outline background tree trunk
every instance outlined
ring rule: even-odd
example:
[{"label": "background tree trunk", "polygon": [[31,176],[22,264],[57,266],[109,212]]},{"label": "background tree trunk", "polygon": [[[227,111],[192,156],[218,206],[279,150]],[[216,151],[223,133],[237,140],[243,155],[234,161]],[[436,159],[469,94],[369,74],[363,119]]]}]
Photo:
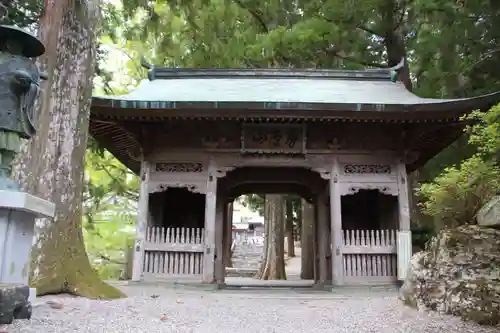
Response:
[{"label": "background tree trunk", "polygon": [[301,279],[308,279],[306,280],[314,279],[314,221],[315,213],[314,206],[310,204],[304,200],[302,200],[302,217],[301,240]]},{"label": "background tree trunk", "polygon": [[95,32],[97,27],[98,4],[82,0],[57,1],[47,0],[40,23],[40,36],[46,47],[47,51],[41,59],[41,68],[49,75],[48,81],[44,84],[37,116],[38,132],[35,138],[24,147],[16,162],[14,172],[23,190],[53,202],[56,206],[56,215],[53,222],[43,219],[37,221],[35,241],[32,253],[30,280],[31,285],[37,288],[38,295],[66,293],[92,298],[116,298],[122,296],[121,292],[103,282],[91,266],[85,250],[82,232],[82,201],[85,154],[96,52]]},{"label": "background tree trunk", "polygon": [[232,267],[232,252],[231,248],[232,242],[232,235],[233,213],[233,201],[232,203],[227,204],[226,217],[224,220],[224,224],[223,229],[224,227],[223,243],[225,252],[223,256],[224,264],[225,267]]},{"label": "background tree trunk", "polygon": [[284,253],[284,208],[285,204],[283,195],[266,195],[265,200],[265,207],[264,211],[265,215],[265,226],[266,234],[264,254],[264,259],[260,271],[257,276],[257,278],[265,280],[286,280]]},{"label": "background tree trunk", "polygon": [[264,220],[264,244],[263,249],[262,262],[259,271],[256,275],[255,278],[260,279],[264,274],[264,272],[266,268],[266,261],[268,256],[269,244],[269,243],[271,232],[269,231],[270,223],[268,223],[269,214],[268,209],[269,211],[269,207],[267,204],[266,206],[267,196],[263,196],[264,206],[263,210]]},{"label": "background tree trunk", "polygon": [[285,220],[286,226],[287,248],[287,253],[288,257],[295,257],[294,231],[294,227],[293,204],[293,198],[289,196],[285,198],[286,213]]}]

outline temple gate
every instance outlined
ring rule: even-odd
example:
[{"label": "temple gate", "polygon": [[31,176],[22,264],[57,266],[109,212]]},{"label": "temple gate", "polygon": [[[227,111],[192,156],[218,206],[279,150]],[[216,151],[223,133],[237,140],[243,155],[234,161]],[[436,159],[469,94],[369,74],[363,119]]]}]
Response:
[{"label": "temple gate", "polygon": [[421,98],[408,92],[396,79],[401,64],[395,68],[358,71],[303,70],[187,70],[150,67],[149,81],[143,82],[136,90],[125,96],[93,98],[90,126],[90,134],[141,178],[133,272],[133,281],[191,277],[207,283],[225,284],[225,255],[231,243],[230,204],[239,195],[251,193],[294,193],[315,205],[314,244],[315,284],[320,286],[355,284],[392,284],[405,277],[411,255],[411,238],[407,175],[422,165],[461,135],[465,124],[460,118],[464,113],[489,107],[500,100],[499,93],[469,99],[443,100]]}]

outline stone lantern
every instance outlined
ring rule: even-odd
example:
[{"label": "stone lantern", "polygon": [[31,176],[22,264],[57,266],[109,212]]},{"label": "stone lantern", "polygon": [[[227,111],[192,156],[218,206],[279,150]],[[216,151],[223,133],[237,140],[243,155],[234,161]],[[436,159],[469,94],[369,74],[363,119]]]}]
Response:
[{"label": "stone lantern", "polygon": [[42,55],[45,51],[44,45],[35,37],[19,28],[4,25],[0,25],[0,324],[10,324],[13,319],[29,319],[31,315],[31,301],[36,295],[36,291],[28,285],[30,253],[33,242],[35,218],[53,218],[55,213],[55,204],[27,193],[21,192],[18,183],[11,178],[12,163],[19,151],[24,140],[29,140],[36,132],[35,102],[40,90],[40,81],[46,76],[40,73],[33,59]]}]

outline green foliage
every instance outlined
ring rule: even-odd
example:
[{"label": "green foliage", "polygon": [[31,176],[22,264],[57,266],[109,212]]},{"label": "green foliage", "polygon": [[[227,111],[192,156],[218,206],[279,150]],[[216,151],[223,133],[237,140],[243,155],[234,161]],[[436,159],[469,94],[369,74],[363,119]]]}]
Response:
[{"label": "green foliage", "polygon": [[500,170],[496,165],[490,162],[486,162],[479,156],[476,155],[464,161],[459,167],[450,167],[446,169],[443,174],[430,183],[422,184],[420,193],[425,199],[423,206],[423,212],[433,217],[438,229],[445,227],[454,227],[465,224],[472,224],[476,223],[476,215],[480,208],[498,192],[500,188]]},{"label": "green foliage", "polygon": [[43,5],[43,0],[13,0],[10,7],[7,10],[7,15],[0,24],[4,24],[15,25],[20,27],[29,28],[33,28],[33,26],[37,24],[39,16],[42,11]]},{"label": "green foliage", "polygon": [[86,157],[83,223],[86,248],[91,262],[100,273],[103,279],[117,279],[122,275],[125,264],[125,251],[132,243],[135,229],[136,205],[138,198],[138,178],[129,170],[119,162],[108,152],[99,147],[95,140],[90,137]]},{"label": "green foliage", "polygon": [[436,230],[433,225],[423,225],[421,226],[415,226],[411,228],[412,236],[412,244],[420,248],[420,249],[424,249],[426,244],[432,237],[436,235]]},{"label": "green foliage", "polygon": [[500,162],[500,104],[491,109],[489,112],[482,112],[476,111],[469,117],[476,120],[476,124],[470,128],[470,142],[478,147],[479,152],[484,159]]},{"label": "green foliage", "polygon": [[449,167],[432,182],[421,185],[420,193],[424,199],[422,212],[433,217],[438,228],[447,227],[454,227],[459,225],[476,223],[476,215],[480,208],[496,194],[500,192],[500,169],[498,165],[498,153],[500,149],[500,107],[496,106],[486,113],[475,112],[471,117],[477,120],[474,125],[469,128],[471,134],[470,139],[471,143],[478,146],[478,154],[466,159],[457,167]]},{"label": "green foliage", "polygon": [[258,213],[263,216],[264,214],[264,209],[265,197],[264,195],[254,194],[247,194],[249,195],[244,195],[241,201],[242,205],[249,208],[251,210]]}]

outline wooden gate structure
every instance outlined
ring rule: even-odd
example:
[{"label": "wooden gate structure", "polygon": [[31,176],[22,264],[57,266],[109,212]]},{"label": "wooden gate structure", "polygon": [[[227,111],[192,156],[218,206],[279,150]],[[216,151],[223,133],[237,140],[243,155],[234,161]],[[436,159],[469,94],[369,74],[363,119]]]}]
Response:
[{"label": "wooden gate structure", "polygon": [[203,269],[203,253],[204,241],[203,229],[199,228],[179,228],[147,227],[146,236],[144,246],[144,263],[143,272],[146,279],[156,279],[164,277],[181,276],[201,276]]},{"label": "wooden gate structure", "polygon": [[237,70],[157,68],[149,64],[149,76],[135,90],[124,96],[93,97],[89,133],[131,170],[140,176],[141,181],[132,279],[136,281],[180,276],[193,277],[207,283],[224,283],[225,252],[231,245],[231,228],[228,222],[228,204],[239,195],[249,193],[295,193],[313,203],[316,209],[315,282],[320,285],[367,284],[393,283],[405,277],[411,254],[411,240],[407,175],[421,166],[460,136],[465,125],[460,117],[476,109],[486,109],[500,101],[499,93],[474,98],[445,100],[422,98],[411,93],[397,79],[402,63],[393,68],[356,71],[338,70],[248,69]]}]

